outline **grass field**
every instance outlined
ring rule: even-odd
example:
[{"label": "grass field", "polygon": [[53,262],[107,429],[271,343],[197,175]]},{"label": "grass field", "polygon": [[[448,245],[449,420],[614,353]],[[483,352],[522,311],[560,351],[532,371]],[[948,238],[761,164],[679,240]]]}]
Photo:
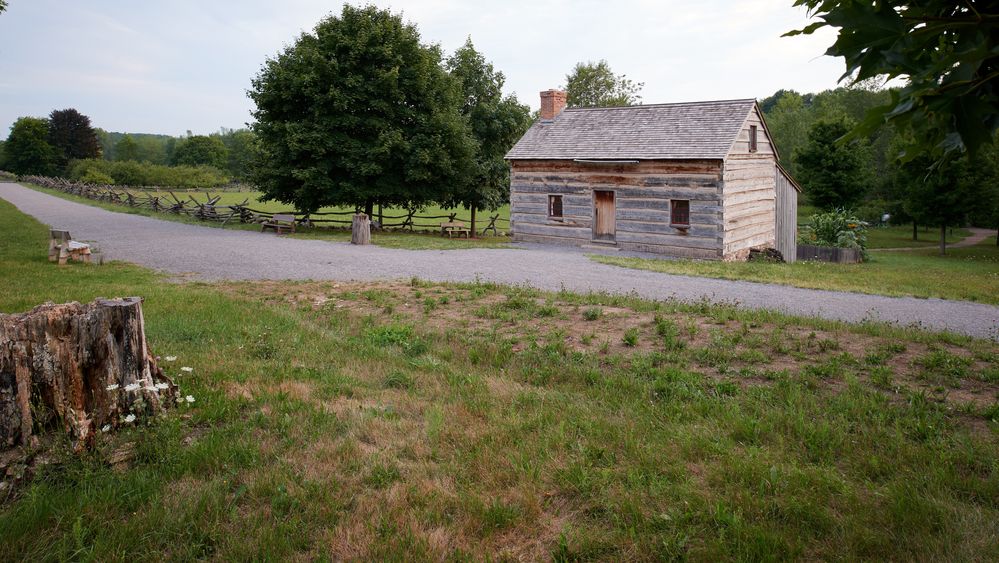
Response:
[{"label": "grass field", "polygon": [[[890,227],[877,227],[868,229],[868,249],[924,247],[938,248],[940,238],[939,229],[935,228],[918,228],[918,240],[912,241],[912,226],[892,226]],[[947,244],[958,242],[972,234],[969,230],[959,228],[950,230],[947,235]]]},{"label": "grass field", "polygon": [[[176,283],[129,264],[52,266],[45,260],[46,228],[0,200],[0,312],[22,311],[44,301],[90,300],[98,296],[142,295],[148,334],[154,353],[179,357],[161,365],[196,402],[161,420],[104,434],[94,452],[74,458],[61,442],[5,475],[36,471],[30,483],[0,488],[0,560],[187,560],[191,559],[532,560],[997,560],[999,554],[999,347],[994,343],[870,324],[855,326],[705,305],[648,302],[625,297],[583,296],[490,285],[279,283]],[[131,448],[135,457],[112,468],[112,455]]]},{"label": "grass field", "polygon": [[[418,232],[374,231],[371,238],[372,243],[383,247],[419,250],[454,250],[470,248],[499,248],[509,246],[509,238],[505,236],[480,236],[474,239],[440,237],[438,233],[426,231]],[[235,222],[224,225],[211,222],[205,222],[183,215],[155,211],[144,208],[133,208],[117,204],[92,200],[53,189],[30,184],[23,184],[27,187],[61,198],[109,210],[210,227],[258,231],[261,227],[256,224],[242,224]],[[326,229],[304,229],[290,236],[295,238],[318,239],[340,241],[350,241],[350,233],[344,230]],[[223,198],[219,204],[224,205],[239,204],[257,192],[218,192]],[[424,211],[425,214],[447,214],[444,210],[435,208]],[[287,208],[273,204],[265,210],[272,212],[284,210]],[[203,193],[190,193],[203,202],[207,196]],[[153,195],[170,197],[167,192],[147,192]],[[177,198],[185,199],[185,193],[176,192]],[[488,215],[479,214],[480,219]]]},{"label": "grass field", "polygon": [[[209,190],[207,195],[221,197],[218,205],[236,205],[248,200],[248,206],[257,210],[271,213],[280,212],[294,212],[294,206],[274,201],[260,201],[261,193],[252,191],[246,192],[213,192]],[[432,206],[420,211],[417,215],[434,216],[444,216],[454,213],[458,213],[458,218],[467,221],[470,217],[470,212],[465,209],[444,209],[436,206]],[[505,228],[506,223],[509,219],[509,204],[494,212],[480,212],[476,215],[478,220],[487,220],[491,216],[498,213],[503,224],[500,228]],[[397,221],[388,219],[389,216],[396,217],[405,216],[407,212],[400,208],[384,208],[383,212],[386,217],[386,222]],[[206,200],[206,192],[195,192],[175,192],[178,198],[185,199],[189,195],[200,201]],[[353,212],[353,208],[347,207],[328,207],[319,209],[320,212]],[[141,192],[160,197],[170,197],[169,192],[157,192]]]},{"label": "grass field", "polygon": [[900,252],[871,252],[871,260],[860,264],[837,264],[808,261],[802,261],[791,264],[776,264],[743,262],[733,263],[705,261],[648,259],[599,255],[590,256],[596,262],[626,267],[668,273],[781,284],[801,287],[900,296],[933,297],[999,304],[999,250],[994,236],[973,247],[949,249],[947,257],[938,256],[935,249]]}]

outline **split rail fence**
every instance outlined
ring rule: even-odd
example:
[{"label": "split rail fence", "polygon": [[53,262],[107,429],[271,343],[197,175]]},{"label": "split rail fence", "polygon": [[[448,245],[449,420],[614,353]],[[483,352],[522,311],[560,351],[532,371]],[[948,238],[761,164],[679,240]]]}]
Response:
[{"label": "split rail fence", "polygon": [[[184,216],[203,221],[217,222],[223,225],[231,222],[248,223],[262,223],[269,220],[275,215],[287,214],[295,216],[297,226],[307,228],[350,229],[353,215],[358,211],[315,212],[307,214],[294,211],[266,211],[253,208],[248,198],[239,204],[219,205],[221,196],[204,192],[205,200],[199,200],[192,192],[158,187],[137,188],[133,187],[90,184],[58,178],[35,176],[23,176],[21,181],[96,201]],[[372,228],[376,230],[397,231],[441,231],[441,222],[461,221],[470,224],[470,219],[458,217],[458,212],[445,215],[419,215],[417,210],[411,209],[400,215],[387,215],[379,212],[372,219]],[[496,237],[509,230],[509,220],[496,213],[485,218],[485,227],[477,230],[480,235],[490,232]]]}]

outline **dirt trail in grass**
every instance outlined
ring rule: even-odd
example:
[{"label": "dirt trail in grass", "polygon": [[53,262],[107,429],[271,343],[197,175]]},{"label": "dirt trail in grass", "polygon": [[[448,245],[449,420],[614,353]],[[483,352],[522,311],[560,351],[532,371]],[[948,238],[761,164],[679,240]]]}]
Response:
[{"label": "dirt trail in grass", "polygon": [[[958,242],[947,244],[947,248],[958,248],[975,246],[993,235],[995,231],[991,229],[973,228],[967,229],[972,233],[971,236],[965,238]],[[923,250],[936,248],[940,245],[925,246],[872,249],[872,251],[908,251]]]},{"label": "dirt trail in grass", "polygon": [[[61,199],[11,183],[0,183],[0,196],[46,224],[71,231],[78,240],[96,241],[107,258],[124,260],[186,278],[208,280],[269,280],[296,279],[364,281],[418,278],[441,282],[471,282],[477,280],[507,284],[526,284],[540,289],[633,294],[646,298],[735,303],[743,307],[854,322],[877,320],[989,338],[999,338],[999,306],[934,299],[901,298],[797,288],[787,286],[676,275],[628,269],[594,263],[581,250],[524,244],[522,249],[477,249],[442,251],[420,251],[354,246],[347,243],[280,238],[270,234],[206,227],[114,212]],[[39,258],[44,259],[46,249],[39,248]]]}]

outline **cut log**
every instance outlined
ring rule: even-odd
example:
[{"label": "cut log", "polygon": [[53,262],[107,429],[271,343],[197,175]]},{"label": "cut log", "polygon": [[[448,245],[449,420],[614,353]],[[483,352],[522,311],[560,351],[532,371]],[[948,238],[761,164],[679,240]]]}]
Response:
[{"label": "cut log", "polygon": [[44,304],[24,314],[0,315],[0,451],[14,446],[31,444],[31,437],[37,433],[61,427],[73,440],[75,449],[79,450],[91,444],[96,430],[106,425],[116,426],[131,414],[137,417],[151,416],[174,404],[178,387],[158,368],[145,337],[140,297],[121,299],[98,299],[91,303]]},{"label": "cut log", "polygon": [[352,227],[352,233],[351,244],[364,245],[370,244],[370,221],[369,216],[363,213],[359,213],[354,215],[353,214]]}]

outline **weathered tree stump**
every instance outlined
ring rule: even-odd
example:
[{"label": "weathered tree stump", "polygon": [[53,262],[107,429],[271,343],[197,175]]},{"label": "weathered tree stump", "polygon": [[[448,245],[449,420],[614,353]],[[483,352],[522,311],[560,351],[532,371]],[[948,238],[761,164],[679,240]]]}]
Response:
[{"label": "weathered tree stump", "polygon": [[137,417],[153,415],[176,402],[177,387],[158,367],[145,338],[141,298],[133,297],[122,299],[97,299],[92,303],[44,304],[24,314],[0,315],[0,451],[21,444],[30,444],[32,436],[42,431],[60,427],[71,436],[77,451],[92,443],[95,431],[105,425],[115,426],[132,413]]},{"label": "weathered tree stump", "polygon": [[364,213],[358,213],[353,215],[352,226],[352,233],[351,244],[364,245],[370,244],[370,218]]}]

